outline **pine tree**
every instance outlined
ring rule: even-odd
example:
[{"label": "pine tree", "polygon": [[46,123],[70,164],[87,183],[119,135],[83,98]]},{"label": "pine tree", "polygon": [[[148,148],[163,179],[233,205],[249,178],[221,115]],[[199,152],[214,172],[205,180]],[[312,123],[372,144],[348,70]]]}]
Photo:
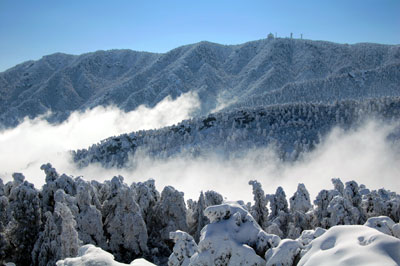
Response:
[{"label": "pine tree", "polygon": [[6,229],[7,239],[9,239],[10,249],[13,251],[9,259],[18,265],[31,265],[31,258],[30,254],[33,248],[35,241],[38,236],[41,223],[41,217],[39,195],[38,191],[34,187],[34,185],[26,181],[20,184],[21,179],[23,180],[23,176],[19,174],[13,174],[15,184],[16,183],[20,183],[18,186],[12,188],[9,198],[9,207],[11,215],[11,219]]}]

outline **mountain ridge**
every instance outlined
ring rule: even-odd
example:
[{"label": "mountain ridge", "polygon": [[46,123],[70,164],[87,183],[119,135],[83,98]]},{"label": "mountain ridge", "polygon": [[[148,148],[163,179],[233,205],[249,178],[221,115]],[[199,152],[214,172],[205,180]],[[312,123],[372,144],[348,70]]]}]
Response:
[{"label": "mountain ridge", "polygon": [[[215,109],[220,101],[234,102],[234,106],[249,106],[252,98],[263,99],[262,105],[282,103],[298,102],[298,97],[289,97],[295,91],[301,91],[305,96],[302,101],[332,102],[332,96],[326,93],[333,90],[340,90],[346,99],[353,99],[350,92],[356,92],[355,100],[380,96],[372,91],[387,90],[381,94],[386,95],[400,96],[399,84],[400,68],[400,45],[373,44],[365,43],[351,45],[320,41],[281,38],[258,40],[236,45],[222,45],[205,41],[176,48],[166,53],[139,52],[126,49],[118,50],[99,51],[77,55],[58,53],[46,56],[36,61],[28,61],[0,73],[0,124],[4,127],[15,126],[25,116],[32,118],[49,111],[53,112],[48,121],[57,122],[65,120],[72,111],[113,104],[126,111],[130,111],[142,104],[152,107],[168,95],[174,98],[189,91],[198,92],[202,106],[199,114],[204,115]],[[329,80],[341,77],[342,82],[335,88]],[[370,83],[364,81],[362,76],[365,72],[374,77]],[[284,96],[279,100],[272,99],[269,95],[279,92]],[[361,79],[362,86],[352,81],[354,75]],[[392,66],[391,72],[385,77],[388,66]],[[288,91],[287,86],[294,87]],[[316,92],[320,97],[315,97]]]}]

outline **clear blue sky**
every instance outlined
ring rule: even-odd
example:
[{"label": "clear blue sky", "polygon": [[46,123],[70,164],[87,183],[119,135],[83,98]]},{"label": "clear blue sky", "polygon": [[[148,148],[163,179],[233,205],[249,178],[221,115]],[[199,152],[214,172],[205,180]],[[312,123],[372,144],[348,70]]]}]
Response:
[{"label": "clear blue sky", "polygon": [[306,39],[323,40],[344,43],[371,42],[394,44],[400,44],[400,0],[322,0],[314,1],[262,0],[258,1],[244,0],[201,0],[197,1],[181,0],[145,0],[141,1],[129,0],[71,0],[67,1],[45,0],[0,0],[0,72],[26,60],[41,58],[41,56],[57,52],[76,54],[101,50],[125,48],[142,51],[165,52],[179,46],[204,40],[225,44],[236,44],[264,38],[270,32],[277,32],[280,37],[287,37],[292,31],[296,37],[303,33]]}]

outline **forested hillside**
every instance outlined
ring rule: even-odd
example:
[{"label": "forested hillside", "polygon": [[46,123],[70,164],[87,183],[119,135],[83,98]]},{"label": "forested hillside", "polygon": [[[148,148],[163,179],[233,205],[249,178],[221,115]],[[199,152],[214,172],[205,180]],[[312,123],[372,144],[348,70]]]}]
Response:
[{"label": "forested hillside", "polygon": [[200,114],[204,115],[215,109],[233,106],[253,106],[299,102],[321,102],[330,103],[335,100],[371,98],[385,96],[400,96],[400,45],[362,44],[349,45],[307,40],[278,38],[260,40],[238,45],[222,45],[206,42],[202,42],[177,48],[164,54],[156,54],[126,50],[101,51],[80,55],[53,54],[36,61],[29,61],[16,66],[0,74],[0,126],[14,126],[25,116],[32,118],[49,111],[53,114],[47,118],[54,122],[64,121],[72,111],[102,106],[114,105],[126,111],[132,110],[142,104],[153,106],[169,95],[174,98],[186,92],[197,92],[201,101]]},{"label": "forested hillside", "polygon": [[[127,166],[128,160],[139,150],[153,157],[164,158],[181,153],[190,156],[204,155],[211,151],[227,158],[239,156],[249,150],[257,148],[268,147],[273,148],[283,160],[296,160],[301,153],[310,151],[335,127],[340,127],[346,130],[355,128],[370,118],[375,118],[383,122],[399,121],[400,115],[400,98],[383,98],[363,101],[343,101],[332,104],[312,104],[307,103],[289,104],[252,108],[245,108],[228,111],[221,111],[205,117],[200,117],[184,121],[176,125],[157,130],[140,131],[109,138],[88,148],[73,152],[74,160],[80,167],[99,162],[105,167],[122,167]],[[394,134],[390,141],[398,141],[399,134]]]}]

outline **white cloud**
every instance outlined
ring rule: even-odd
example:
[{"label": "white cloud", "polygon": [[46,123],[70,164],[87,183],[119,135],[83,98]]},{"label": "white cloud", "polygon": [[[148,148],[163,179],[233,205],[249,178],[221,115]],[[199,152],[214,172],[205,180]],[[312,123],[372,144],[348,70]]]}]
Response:
[{"label": "white cloud", "polygon": [[294,192],[298,183],[304,183],[314,198],[319,190],[332,188],[330,181],[332,177],[339,177],[344,181],[355,180],[372,189],[386,188],[400,193],[400,183],[397,179],[400,175],[400,146],[388,140],[387,136],[397,128],[392,125],[385,125],[375,121],[371,121],[353,130],[345,131],[335,128],[315,150],[294,163],[289,163],[278,160],[273,151],[266,149],[259,149],[248,152],[239,159],[224,159],[215,154],[210,154],[196,158],[181,154],[169,159],[152,159],[142,156],[135,156],[136,169],[104,169],[95,164],[79,170],[69,161],[66,155],[67,150],[85,147],[106,137],[134,130],[156,128],[172,124],[189,117],[191,112],[199,106],[198,98],[190,93],[175,100],[166,99],[152,109],[141,107],[134,111],[126,114],[114,108],[98,108],[82,114],[74,113],[66,122],[56,126],[50,125],[42,120],[26,121],[15,129],[0,133],[0,172],[9,179],[12,172],[23,172],[37,187],[44,183],[44,174],[38,169],[42,163],[51,162],[58,171],[76,176],[80,175],[87,179],[105,180],[119,174],[124,176],[127,183],[154,178],[158,189],[162,190],[164,186],[171,185],[184,192],[187,198],[198,198],[200,191],[214,190],[231,200],[240,199],[251,201],[253,196],[248,181],[254,178],[261,182],[266,193],[274,193],[278,185],[285,189],[288,199]]},{"label": "white cloud", "polygon": [[58,125],[53,125],[41,118],[31,120],[27,119],[15,128],[0,132],[0,177],[8,180],[13,172],[23,172],[33,182],[37,185],[43,184],[44,180],[43,175],[39,168],[42,163],[51,162],[62,171],[70,170],[69,156],[68,151],[86,147],[108,137],[133,131],[160,128],[177,123],[184,119],[190,118],[191,113],[198,109],[200,105],[197,95],[192,93],[186,93],[174,100],[168,96],[153,108],[139,106],[136,110],[126,113],[115,107],[97,107],[82,113],[75,112],[64,122]]},{"label": "white cloud", "polygon": [[137,164],[138,168],[132,173],[125,173],[129,180],[143,179],[153,177],[161,188],[166,185],[172,185],[184,192],[188,198],[197,198],[201,190],[215,190],[231,200],[240,199],[251,201],[253,196],[248,181],[252,179],[256,179],[261,182],[266,193],[274,193],[278,186],[282,186],[285,190],[288,198],[295,192],[298,183],[304,183],[314,199],[321,189],[332,189],[331,179],[335,177],[341,178],[343,182],[354,180],[360,184],[364,184],[371,189],[385,188],[393,191],[400,192],[400,183],[397,179],[400,175],[400,149],[399,145],[388,140],[387,137],[396,127],[385,125],[377,122],[371,121],[355,130],[346,131],[337,128],[333,130],[321,144],[312,152],[306,155],[300,160],[293,163],[283,162],[278,159],[271,150],[265,149],[253,150],[240,159],[224,160],[215,155],[193,159],[187,159],[183,156],[167,160],[154,160],[146,159]]}]

